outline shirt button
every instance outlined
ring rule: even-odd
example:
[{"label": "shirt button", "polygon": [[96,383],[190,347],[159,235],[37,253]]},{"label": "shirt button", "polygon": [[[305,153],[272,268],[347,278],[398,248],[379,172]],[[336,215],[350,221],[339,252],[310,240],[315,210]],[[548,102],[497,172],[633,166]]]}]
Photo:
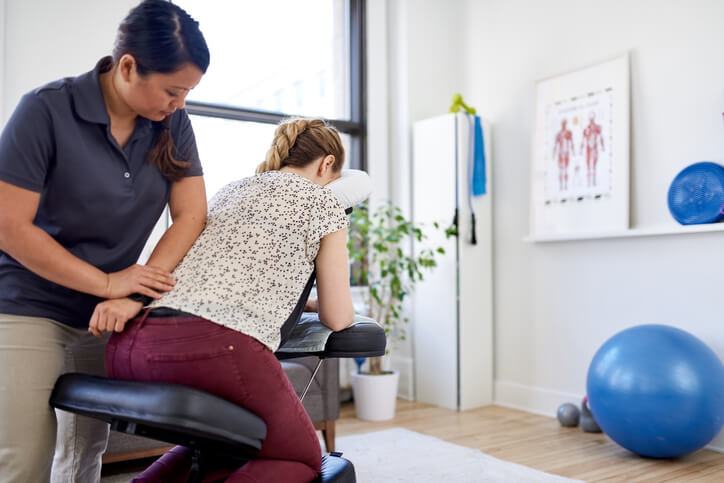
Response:
[{"label": "shirt button", "polygon": [[131,176],[129,172],[124,172],[123,176],[127,179],[131,177],[129,176]]}]

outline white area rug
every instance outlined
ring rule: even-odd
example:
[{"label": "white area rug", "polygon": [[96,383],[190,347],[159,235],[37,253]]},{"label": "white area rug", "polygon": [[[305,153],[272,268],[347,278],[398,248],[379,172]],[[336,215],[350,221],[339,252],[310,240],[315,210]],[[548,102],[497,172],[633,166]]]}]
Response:
[{"label": "white area rug", "polygon": [[[529,482],[544,483],[569,483],[579,481],[553,475],[492,457],[478,450],[456,445],[439,439],[402,428],[391,429],[358,435],[337,437],[335,444],[337,451],[343,452],[343,456],[354,463],[358,483],[394,483],[398,482],[433,483],[525,483]],[[135,476],[136,472],[103,477],[100,483],[126,483]]]},{"label": "white area rug", "polygon": [[467,482],[572,482],[577,481],[543,472],[492,457],[478,450],[460,446],[402,428],[393,428],[382,431],[336,438],[336,450],[343,452],[343,456],[353,462],[356,470],[358,483],[399,482],[433,482],[438,483]]}]

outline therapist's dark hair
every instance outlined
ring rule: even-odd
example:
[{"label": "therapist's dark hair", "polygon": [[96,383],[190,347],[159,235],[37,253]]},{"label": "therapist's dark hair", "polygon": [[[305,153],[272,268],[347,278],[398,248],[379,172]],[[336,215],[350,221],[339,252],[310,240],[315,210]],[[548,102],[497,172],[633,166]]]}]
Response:
[{"label": "therapist's dark hair", "polygon": [[[178,6],[166,0],[145,0],[130,11],[119,27],[112,55],[114,63],[118,62],[123,55],[130,54],[135,60],[138,74],[144,76],[153,73],[174,73],[187,63],[192,63],[205,74],[209,64],[210,56],[206,42],[197,22],[188,13]],[[147,160],[158,168],[167,179],[176,181],[184,177],[190,167],[188,160],[189,153],[178,153],[168,128],[170,120],[170,116],[160,123],[156,123],[157,131],[157,140],[149,152]]]}]

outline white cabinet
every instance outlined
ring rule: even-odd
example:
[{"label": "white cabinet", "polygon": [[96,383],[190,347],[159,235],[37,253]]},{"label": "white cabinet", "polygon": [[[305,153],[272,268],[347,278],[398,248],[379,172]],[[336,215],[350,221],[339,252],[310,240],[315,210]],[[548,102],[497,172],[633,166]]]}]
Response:
[{"label": "white cabinet", "polygon": [[446,239],[443,233],[435,233],[426,243],[443,246],[447,252],[438,259],[438,266],[419,283],[414,294],[411,320],[415,379],[415,400],[452,409],[464,410],[491,404],[493,396],[493,359],[492,234],[492,185],[489,125],[483,123],[486,160],[487,194],[471,198],[476,221],[476,244],[471,243],[472,215],[468,199],[469,175],[468,171],[469,117],[463,114],[448,114],[414,123],[413,131],[412,196],[412,217],[415,223],[429,226],[436,221],[446,228],[457,218],[459,236]]}]

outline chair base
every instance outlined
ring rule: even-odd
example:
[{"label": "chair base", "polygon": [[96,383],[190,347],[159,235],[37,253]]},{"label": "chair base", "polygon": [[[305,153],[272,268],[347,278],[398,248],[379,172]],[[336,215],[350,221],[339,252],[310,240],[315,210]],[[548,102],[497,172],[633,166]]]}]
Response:
[{"label": "chair base", "polygon": [[[328,455],[324,455],[322,459],[322,466],[320,474],[312,483],[356,483],[356,475],[353,464],[348,460],[341,457],[342,453],[337,452],[333,452]],[[203,457],[200,453],[196,452],[194,456],[194,460],[191,472],[186,483],[198,483],[202,481],[201,461]]]},{"label": "chair base", "polygon": [[322,462],[322,469],[320,474],[314,483],[356,483],[356,475],[354,467],[350,461],[341,457],[342,453],[334,452],[324,456]]}]

